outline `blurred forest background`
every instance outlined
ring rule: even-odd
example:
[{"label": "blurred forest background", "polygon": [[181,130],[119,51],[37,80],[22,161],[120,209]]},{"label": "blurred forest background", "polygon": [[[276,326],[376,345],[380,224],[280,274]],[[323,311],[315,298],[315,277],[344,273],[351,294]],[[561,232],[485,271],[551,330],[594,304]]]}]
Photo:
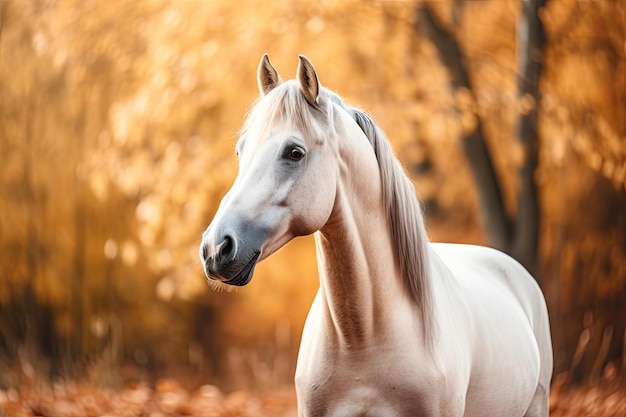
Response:
[{"label": "blurred forest background", "polygon": [[290,385],[302,326],[318,283],[312,238],[299,238],[259,266],[251,285],[230,294],[209,291],[196,253],[202,234],[236,175],[235,139],[246,110],[258,94],[255,77],[258,60],[265,51],[284,78],[294,77],[298,52],[307,55],[315,64],[323,84],[368,111],[386,132],[424,202],[431,240],[495,245],[517,257],[536,275],[549,303],[555,354],[555,375],[566,375],[567,383],[584,384],[623,377],[626,372],[626,8],[624,0],[444,0],[437,1],[317,0],[277,1],[187,0],[0,0],[0,391],[30,385],[39,379],[80,378],[102,385],[173,377],[191,386],[209,382],[227,390]]}]

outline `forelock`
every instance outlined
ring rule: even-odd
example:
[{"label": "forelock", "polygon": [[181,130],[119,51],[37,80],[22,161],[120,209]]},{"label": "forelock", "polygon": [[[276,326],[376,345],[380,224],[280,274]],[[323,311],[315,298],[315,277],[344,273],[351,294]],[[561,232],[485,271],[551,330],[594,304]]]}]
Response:
[{"label": "forelock", "polygon": [[288,124],[299,130],[308,137],[321,139],[327,135],[328,129],[332,127],[334,118],[332,114],[333,110],[331,103],[342,104],[341,99],[335,94],[324,88],[320,92],[320,106],[312,107],[306,100],[296,80],[289,80],[279,85],[255,103],[250,110],[242,128],[241,135],[252,132],[263,135],[273,126],[284,124]]}]

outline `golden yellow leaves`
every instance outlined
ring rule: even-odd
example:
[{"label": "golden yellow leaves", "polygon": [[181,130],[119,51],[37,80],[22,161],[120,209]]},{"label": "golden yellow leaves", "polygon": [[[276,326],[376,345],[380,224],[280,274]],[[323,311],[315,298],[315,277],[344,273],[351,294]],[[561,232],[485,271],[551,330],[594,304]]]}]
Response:
[{"label": "golden yellow leaves", "polygon": [[474,132],[478,125],[477,112],[477,108],[473,93],[466,88],[461,87],[456,89],[453,93],[453,98],[456,108],[459,113],[460,122],[463,136],[467,136]]},{"label": "golden yellow leaves", "polygon": [[536,101],[534,97],[530,94],[527,93],[517,100],[515,108],[517,113],[521,115],[527,115],[534,109],[536,105]]}]

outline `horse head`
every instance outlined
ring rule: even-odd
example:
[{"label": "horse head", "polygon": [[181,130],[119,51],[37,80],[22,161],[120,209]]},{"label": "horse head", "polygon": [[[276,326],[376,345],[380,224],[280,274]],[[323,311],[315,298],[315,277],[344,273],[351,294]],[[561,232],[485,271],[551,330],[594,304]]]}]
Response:
[{"label": "horse head", "polygon": [[322,228],[329,218],[333,209],[340,166],[338,162],[337,137],[346,133],[346,129],[353,129],[364,135],[349,114],[336,105],[340,100],[336,95],[321,86],[312,63],[300,54],[296,80],[283,81],[265,54],[260,61],[257,78],[261,97],[248,115],[236,146],[240,169],[232,187],[224,197],[213,220],[204,233],[199,253],[207,277],[211,280],[241,287],[249,282],[257,263],[266,258],[296,236],[308,235]]}]

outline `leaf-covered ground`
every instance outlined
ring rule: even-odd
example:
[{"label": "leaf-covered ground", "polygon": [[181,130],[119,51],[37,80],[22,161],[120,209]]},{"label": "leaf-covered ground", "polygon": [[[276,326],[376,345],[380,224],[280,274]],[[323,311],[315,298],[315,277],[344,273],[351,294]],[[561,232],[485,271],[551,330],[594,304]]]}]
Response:
[{"label": "leaf-covered ground", "polygon": [[29,417],[33,416],[60,417],[87,417],[92,416],[105,417],[172,417],[176,416],[227,417],[247,416],[252,417],[279,417],[296,416],[296,405],[295,394],[292,389],[276,390],[270,393],[251,394],[241,390],[226,395],[213,385],[204,385],[194,390],[188,391],[173,379],[161,379],[153,386],[142,384],[129,385],[118,391],[99,389],[89,385],[80,385],[66,382],[54,384],[50,387],[35,389],[26,388],[17,390],[0,391],[0,417]]},{"label": "leaf-covered ground", "polygon": [[[23,388],[0,391],[0,417],[30,417],[34,416],[57,417],[124,417],[128,416],[155,417],[177,417],[181,416],[214,417],[287,417],[297,416],[295,393],[292,388],[252,394],[242,391],[225,394],[213,385],[204,385],[194,390],[187,390],[173,379],[161,379],[152,386],[144,384],[133,384],[116,391],[96,388],[92,385],[61,382],[36,388]],[[623,383],[615,382],[575,388],[567,388],[564,383],[557,382],[553,388],[551,399],[551,417],[585,417],[589,416],[608,417],[626,416],[626,388]]]}]

